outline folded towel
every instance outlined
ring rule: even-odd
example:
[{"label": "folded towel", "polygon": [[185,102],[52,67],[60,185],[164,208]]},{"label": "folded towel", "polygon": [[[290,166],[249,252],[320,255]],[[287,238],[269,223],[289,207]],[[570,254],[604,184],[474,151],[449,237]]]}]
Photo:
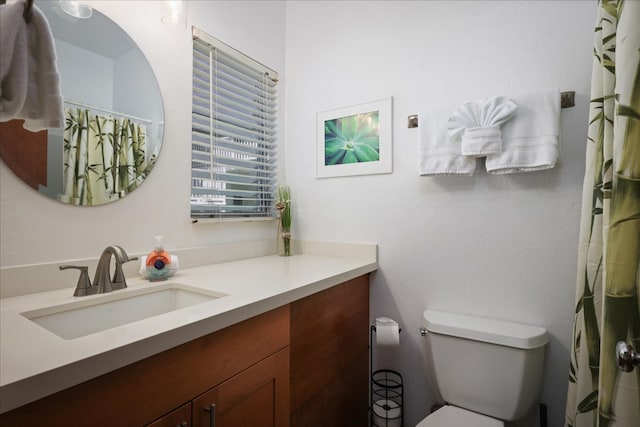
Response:
[{"label": "folded towel", "polygon": [[13,119],[24,104],[26,97],[26,91],[28,75],[28,69],[26,23],[22,16],[25,4],[19,3],[8,3],[0,6],[0,77],[1,81],[0,90],[0,121],[4,122]]},{"label": "folded towel", "polygon": [[0,100],[0,121],[7,121],[13,119],[25,119],[24,128],[33,131],[64,126],[64,113],[58,72],[56,64],[56,57],[52,34],[45,16],[36,6],[32,6],[32,17],[28,25],[23,18],[24,2],[17,2],[0,6],[0,40],[1,85]]},{"label": "folded towel", "polygon": [[518,106],[504,96],[498,96],[479,101],[468,101],[454,111],[448,122],[449,136],[454,137],[462,136],[461,151],[463,155],[479,157],[502,152],[502,142],[500,126],[513,117],[517,110]]},{"label": "folded towel", "polygon": [[554,167],[559,157],[560,101],[560,95],[558,89],[551,89],[540,92],[509,96],[518,106],[518,112],[514,119],[502,125],[502,152],[498,154],[488,155],[486,159],[486,168],[488,172],[495,174],[501,174],[549,169]]},{"label": "folded towel", "polygon": [[476,158],[461,155],[461,139],[459,135],[451,139],[448,133],[447,123],[455,107],[434,110],[420,116],[419,123],[419,175],[424,176],[449,175],[473,175],[476,169]]}]

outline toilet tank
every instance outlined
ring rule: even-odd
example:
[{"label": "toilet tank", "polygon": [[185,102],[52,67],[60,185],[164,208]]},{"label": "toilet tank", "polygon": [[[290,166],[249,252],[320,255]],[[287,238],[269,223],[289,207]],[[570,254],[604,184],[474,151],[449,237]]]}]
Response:
[{"label": "toilet tank", "polygon": [[426,332],[428,362],[432,380],[437,391],[445,402],[469,410],[507,421],[513,421],[524,417],[538,399],[542,386],[545,346],[548,341],[546,330],[540,327],[438,311],[426,310],[423,315]]}]

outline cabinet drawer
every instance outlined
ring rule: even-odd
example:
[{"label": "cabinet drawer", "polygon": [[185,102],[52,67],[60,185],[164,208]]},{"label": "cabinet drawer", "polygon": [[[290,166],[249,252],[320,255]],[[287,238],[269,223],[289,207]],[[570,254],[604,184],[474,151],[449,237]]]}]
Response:
[{"label": "cabinet drawer", "polygon": [[191,419],[192,403],[187,403],[159,419],[147,425],[146,427],[192,427]]}]

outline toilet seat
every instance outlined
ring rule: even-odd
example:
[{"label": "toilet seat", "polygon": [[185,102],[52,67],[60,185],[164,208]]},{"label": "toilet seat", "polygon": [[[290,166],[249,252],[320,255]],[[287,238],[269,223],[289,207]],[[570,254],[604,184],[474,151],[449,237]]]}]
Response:
[{"label": "toilet seat", "polygon": [[421,421],[416,427],[459,427],[463,426],[484,427],[504,427],[504,422],[490,417],[453,406],[447,405],[434,412]]}]

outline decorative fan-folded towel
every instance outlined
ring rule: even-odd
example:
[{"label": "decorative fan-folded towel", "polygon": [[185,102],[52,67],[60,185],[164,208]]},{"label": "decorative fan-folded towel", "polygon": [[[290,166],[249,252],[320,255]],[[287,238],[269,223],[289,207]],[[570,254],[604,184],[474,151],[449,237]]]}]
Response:
[{"label": "decorative fan-folded towel", "polygon": [[468,156],[481,157],[491,154],[501,153],[502,149],[502,142],[500,126],[509,120],[515,115],[518,108],[516,104],[504,96],[498,96],[479,101],[468,101],[454,111],[448,121],[448,132],[451,139],[461,138],[461,154]]}]

